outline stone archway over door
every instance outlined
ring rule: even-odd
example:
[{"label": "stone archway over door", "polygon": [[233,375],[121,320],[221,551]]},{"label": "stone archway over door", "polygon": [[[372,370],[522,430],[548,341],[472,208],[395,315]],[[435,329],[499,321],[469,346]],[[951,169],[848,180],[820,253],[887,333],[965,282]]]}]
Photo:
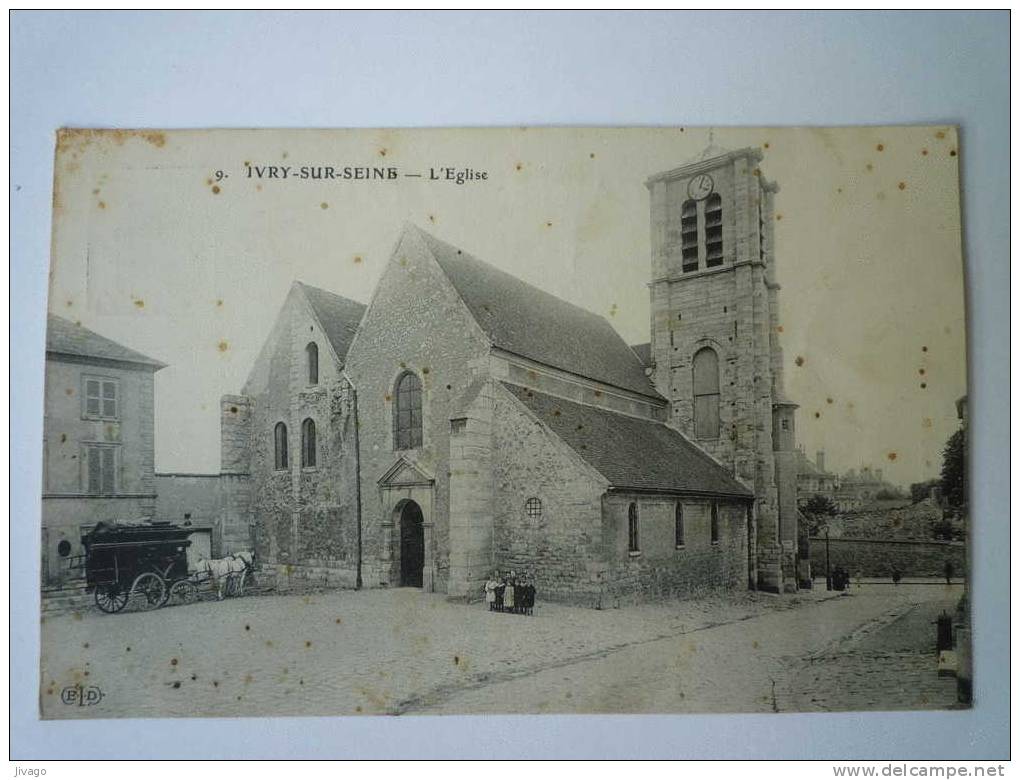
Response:
[{"label": "stone archway over door", "polygon": [[415,565],[415,569],[421,572],[421,580],[418,585],[428,592],[434,591],[435,584],[436,556],[433,528],[434,478],[416,464],[401,455],[378,481],[382,505],[380,564],[380,585],[399,586],[404,583],[403,548],[402,530],[407,526],[409,533],[412,525],[403,523],[405,508],[412,504],[417,508],[408,511],[415,513],[413,524],[421,529],[415,529],[413,539],[414,545],[412,554],[417,554],[417,544],[421,545],[421,566]]},{"label": "stone archway over door", "polygon": [[400,517],[400,586],[423,588],[423,577],[425,558],[424,521],[421,507],[415,502],[410,500],[404,504]]}]

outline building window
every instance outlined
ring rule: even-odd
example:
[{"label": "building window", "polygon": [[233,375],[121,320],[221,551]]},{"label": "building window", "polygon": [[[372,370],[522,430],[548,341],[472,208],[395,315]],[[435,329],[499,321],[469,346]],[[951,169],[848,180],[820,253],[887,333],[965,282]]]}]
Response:
[{"label": "building window", "polygon": [[713,349],[706,347],[696,353],[693,360],[693,383],[695,436],[699,439],[718,439],[720,431],[720,411],[719,406],[720,392],[718,356]]},{"label": "building window", "polygon": [[308,382],[309,385],[317,385],[319,380],[318,361],[318,348],[316,342],[311,342],[305,347]]},{"label": "building window", "polygon": [[675,546],[679,548],[685,546],[684,515],[683,504],[677,503],[675,507]]},{"label": "building window", "polygon": [[683,203],[681,214],[681,242],[682,268],[683,272],[696,271],[698,267],[699,248],[698,243],[698,231],[697,202],[693,200],[688,200]]},{"label": "building window", "polygon": [[114,420],[118,419],[118,384],[117,380],[85,376],[83,380],[83,417],[87,419],[93,419]]},{"label": "building window", "polygon": [[628,551],[632,553],[639,552],[639,521],[637,503],[631,503],[628,508]]},{"label": "building window", "polygon": [[453,418],[451,421],[451,434],[459,434],[466,431],[467,419],[465,418]]},{"label": "building window", "polygon": [[539,519],[542,515],[542,504],[541,500],[535,497],[531,497],[526,500],[525,505],[525,512],[527,517],[533,519]]},{"label": "building window", "polygon": [[422,418],[422,389],[421,382],[415,374],[406,372],[397,381],[395,396],[396,401],[394,409],[395,448],[399,450],[418,448],[422,446],[423,433]]},{"label": "building window", "polygon": [[316,466],[316,429],[314,420],[307,418],[302,423],[301,429],[302,437],[302,457],[301,462],[303,468],[311,468]]},{"label": "building window", "polygon": [[705,203],[705,233],[706,267],[715,267],[723,264],[723,235],[722,198],[717,192],[708,197]]},{"label": "building window", "polygon": [[85,455],[87,474],[87,493],[91,495],[107,495],[116,493],[116,447],[107,445],[88,445],[85,449]]},{"label": "building window", "polygon": [[719,517],[718,504],[713,502],[711,506],[711,540],[712,544],[717,544],[719,541]]},{"label": "building window", "polygon": [[288,468],[288,447],[287,426],[282,422],[278,422],[274,429],[274,465],[275,469],[280,470]]}]

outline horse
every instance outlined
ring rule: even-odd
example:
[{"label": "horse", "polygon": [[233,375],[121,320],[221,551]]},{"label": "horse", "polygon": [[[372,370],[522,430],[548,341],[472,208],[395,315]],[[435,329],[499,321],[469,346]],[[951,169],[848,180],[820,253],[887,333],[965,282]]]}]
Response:
[{"label": "horse", "polygon": [[254,571],[255,555],[249,551],[243,551],[218,559],[203,559],[198,561],[196,565],[196,572],[208,574],[216,589],[218,601],[225,597],[224,589],[231,575],[239,575],[240,579],[237,592],[243,591],[244,582],[249,572]]}]

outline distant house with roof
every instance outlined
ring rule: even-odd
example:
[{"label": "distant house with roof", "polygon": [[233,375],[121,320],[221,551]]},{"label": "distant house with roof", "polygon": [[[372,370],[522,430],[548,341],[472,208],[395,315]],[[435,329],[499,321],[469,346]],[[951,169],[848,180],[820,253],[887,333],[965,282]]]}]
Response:
[{"label": "distant house with roof", "polygon": [[46,348],[43,441],[42,528],[42,571],[44,583],[56,584],[69,577],[68,558],[80,553],[80,535],[100,521],[151,519],[155,514],[154,457],[154,373],[166,365],[55,314],[48,317]]},{"label": "distant house with roof", "polygon": [[692,163],[649,180],[657,244],[653,249],[652,341],[630,347],[604,317],[564,301],[410,225],[405,229],[367,305],[295,281],[240,394],[222,397],[221,412],[224,552],[253,544],[260,562],[280,576],[343,586],[418,587],[459,597],[477,597],[493,570],[532,576],[544,597],[596,602],[600,597],[696,592],[706,588],[796,589],[797,539],[794,404],[783,398],[770,211],[773,188],[757,175],[758,150],[747,149]]}]

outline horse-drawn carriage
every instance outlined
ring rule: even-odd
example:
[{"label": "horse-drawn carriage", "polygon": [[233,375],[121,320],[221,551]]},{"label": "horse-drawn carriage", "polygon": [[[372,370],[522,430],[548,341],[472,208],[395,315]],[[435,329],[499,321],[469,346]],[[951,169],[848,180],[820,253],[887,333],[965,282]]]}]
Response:
[{"label": "horse-drawn carriage", "polygon": [[190,545],[190,529],[168,524],[109,524],[101,522],[82,537],[84,570],[87,587],[93,590],[96,605],[104,612],[115,613],[124,609],[129,602],[143,610],[155,609],[169,603],[182,604],[198,601],[203,590],[215,590],[218,597],[242,595],[246,575],[254,568],[250,554],[241,554],[218,561],[201,561],[196,571],[189,571],[187,550]]}]

